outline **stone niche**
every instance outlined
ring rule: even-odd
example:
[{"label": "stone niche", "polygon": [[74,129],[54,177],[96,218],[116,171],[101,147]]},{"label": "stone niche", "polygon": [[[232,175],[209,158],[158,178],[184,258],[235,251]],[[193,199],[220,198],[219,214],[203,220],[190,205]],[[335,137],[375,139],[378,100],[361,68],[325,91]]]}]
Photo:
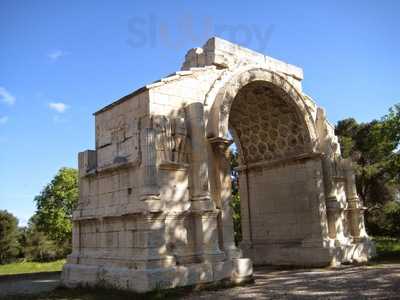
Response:
[{"label": "stone niche", "polygon": [[[73,216],[73,249],[63,270],[62,283],[67,286],[102,286],[144,292],[159,288],[168,288],[227,280],[241,282],[252,279],[252,264],[322,266],[365,261],[374,254],[374,247],[365,230],[362,204],[356,193],[352,161],[341,159],[339,146],[333,128],[326,119],[325,113],[301,88],[303,73],[300,68],[217,38],[210,38],[203,47],[189,50],[180,71],[139,89],[103,108],[95,113],[96,135],[96,149],[79,153],[80,198]],[[239,153],[239,192],[241,201],[242,243],[235,245],[233,234],[229,148],[234,141]]]}]

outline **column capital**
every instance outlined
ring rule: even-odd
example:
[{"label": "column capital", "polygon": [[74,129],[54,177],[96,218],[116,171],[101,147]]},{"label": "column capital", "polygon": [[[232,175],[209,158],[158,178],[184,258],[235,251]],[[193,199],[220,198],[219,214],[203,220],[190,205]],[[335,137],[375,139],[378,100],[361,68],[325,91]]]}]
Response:
[{"label": "column capital", "polygon": [[229,159],[230,151],[229,153],[229,148],[230,146],[233,142],[233,140],[228,139],[220,137],[211,137],[213,138],[208,138],[208,140],[214,150],[215,151],[222,155],[225,159]]}]

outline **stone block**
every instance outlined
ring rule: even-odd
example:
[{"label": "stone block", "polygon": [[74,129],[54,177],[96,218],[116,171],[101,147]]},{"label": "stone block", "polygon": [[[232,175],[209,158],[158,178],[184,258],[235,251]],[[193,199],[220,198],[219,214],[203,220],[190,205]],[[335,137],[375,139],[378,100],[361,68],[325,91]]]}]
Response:
[{"label": "stone block", "polygon": [[253,272],[253,267],[252,262],[250,259],[246,258],[240,258],[236,259],[233,259],[232,262],[233,267],[232,276],[232,280],[236,283],[240,283],[247,282],[251,280],[252,280]]},{"label": "stone block", "polygon": [[79,173],[80,177],[86,176],[87,174],[96,169],[97,165],[97,152],[94,150],[87,150],[79,153],[78,158],[79,164],[78,162]]}]

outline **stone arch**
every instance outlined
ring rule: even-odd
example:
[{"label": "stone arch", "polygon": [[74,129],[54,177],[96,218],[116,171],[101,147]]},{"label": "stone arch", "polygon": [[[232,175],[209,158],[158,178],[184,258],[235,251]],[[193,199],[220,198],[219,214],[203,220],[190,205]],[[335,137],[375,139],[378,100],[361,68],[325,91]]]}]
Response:
[{"label": "stone arch", "polygon": [[234,100],[239,91],[248,84],[258,81],[267,83],[278,90],[281,90],[291,102],[295,105],[297,112],[306,126],[310,142],[310,151],[315,151],[317,144],[317,133],[312,115],[301,92],[282,75],[262,67],[249,66],[245,68],[240,68],[225,80],[225,85],[218,90],[215,97],[208,115],[207,130],[207,137],[227,138],[229,135],[229,114]]},{"label": "stone arch", "polygon": [[[207,136],[215,149],[228,142],[230,132],[239,150],[240,164],[238,168],[239,174],[239,191],[241,202],[243,241],[241,247],[245,255],[253,259],[256,264],[326,264],[329,260],[329,254],[323,248],[322,238],[326,229],[324,206],[324,191],[321,185],[322,177],[321,157],[317,150],[317,134],[312,115],[308,108],[302,95],[284,76],[260,67],[256,67],[234,73],[217,93],[208,115]],[[224,250],[228,253],[232,246],[226,244],[230,234],[229,228],[231,220],[228,203],[231,199],[229,180],[230,173],[226,163],[221,163],[220,151],[213,151],[216,178],[224,178],[216,188],[217,207],[221,208],[221,233]],[[311,254],[314,250],[321,253],[317,260]],[[310,247],[316,248],[309,253]],[[265,257],[264,253],[271,254]]]},{"label": "stone arch", "polygon": [[298,113],[298,111],[282,90],[277,89],[269,83],[264,81],[253,81],[240,89],[231,107],[229,118],[229,128],[239,149],[242,164],[253,164],[261,161],[268,162],[285,159],[310,152],[312,146],[311,141],[304,117]]}]

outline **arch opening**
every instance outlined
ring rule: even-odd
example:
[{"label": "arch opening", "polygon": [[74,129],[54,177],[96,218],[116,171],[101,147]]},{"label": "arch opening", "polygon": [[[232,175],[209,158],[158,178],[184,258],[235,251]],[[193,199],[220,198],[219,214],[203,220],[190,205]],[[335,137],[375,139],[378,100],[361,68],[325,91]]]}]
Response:
[{"label": "arch opening", "polygon": [[250,165],[262,162],[271,162],[297,156],[306,153],[309,148],[310,139],[308,133],[306,125],[296,109],[295,105],[291,103],[290,97],[282,90],[267,82],[260,81],[256,81],[248,84],[239,90],[232,104],[229,116],[229,130],[239,148],[238,147],[242,165]]},{"label": "arch opening", "polygon": [[251,257],[255,264],[297,264],[303,260],[298,257],[304,254],[304,245],[307,240],[311,239],[319,225],[318,210],[311,191],[314,181],[309,181],[316,169],[321,168],[319,163],[310,158],[311,140],[304,117],[300,113],[288,94],[283,90],[266,81],[254,81],[242,87],[237,93],[230,108],[228,120],[228,128],[238,152],[238,191],[240,199],[241,229],[242,240],[240,245],[245,255]]}]

